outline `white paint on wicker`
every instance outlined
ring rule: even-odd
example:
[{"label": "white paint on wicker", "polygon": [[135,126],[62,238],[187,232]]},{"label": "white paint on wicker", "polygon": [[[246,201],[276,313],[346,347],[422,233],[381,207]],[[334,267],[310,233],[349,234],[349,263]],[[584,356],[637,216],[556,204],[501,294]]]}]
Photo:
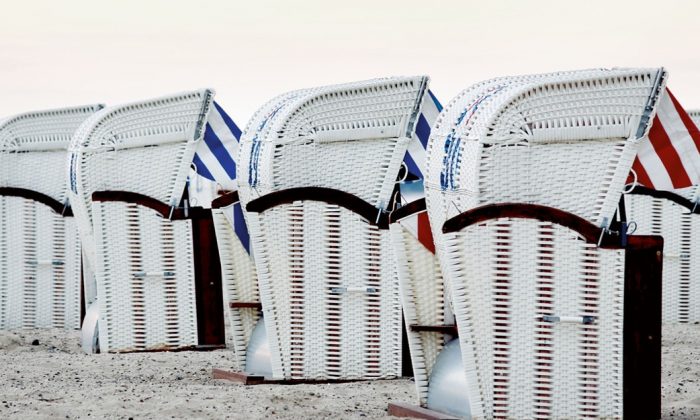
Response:
[{"label": "white paint on wicker", "polygon": [[436,255],[427,250],[402,223],[393,223],[390,227],[392,243],[407,334],[419,404],[425,407],[427,403],[429,379],[438,355],[446,343],[443,334],[432,332],[416,332],[409,329],[410,325],[446,325],[455,323],[452,314],[446,310],[447,303],[445,297],[444,283]]},{"label": "white paint on wicker", "polygon": [[[609,418],[622,416],[622,319],[624,276],[624,250],[599,250],[566,228],[549,223],[526,219],[499,219],[470,227],[458,233],[447,235],[445,255],[451,262],[448,275],[452,275],[455,306],[472,414],[477,418]],[[543,315],[580,317],[593,316],[597,321],[591,325],[544,322]]]},{"label": "white paint on wicker", "polygon": [[[45,205],[35,201],[11,196],[1,196],[0,203],[2,213],[0,245],[0,328],[55,328],[76,329],[80,328],[81,301],[80,244],[73,218],[64,218]],[[72,134],[82,121],[99,109],[99,104],[81,107],[34,112],[17,115],[0,122],[0,186],[26,189],[46,195],[68,206],[64,165],[67,146]]]},{"label": "white paint on wicker", "polygon": [[[635,234],[650,235],[660,235],[664,237],[663,282],[662,294],[663,300],[663,323],[689,323],[700,322],[700,250],[697,246],[697,242],[700,237],[700,215],[689,213],[688,209],[669,200],[642,195],[629,194],[625,196],[629,220],[638,224]],[[687,198],[694,195],[695,187],[676,191],[681,195]]]},{"label": "white paint on wicker", "polygon": [[[591,70],[495,79],[472,86],[461,93],[446,106],[433,128],[428,148],[428,168],[425,182],[432,226],[440,226],[450,217],[484,203],[515,202],[543,204],[576,214],[599,226],[610,224],[640,140],[637,133],[648,100],[654,89],[663,89],[666,74],[657,69],[615,69],[611,70]],[[453,153],[445,153],[445,142],[449,135],[458,140],[453,143]],[[445,189],[441,182],[441,176],[452,175],[453,183]],[[547,188],[539,188],[543,180],[547,180]],[[440,242],[442,236],[437,232],[435,241]],[[446,168],[443,162],[455,162]],[[661,74],[660,84],[655,84]]]},{"label": "white paint on wicker", "polygon": [[[624,271],[624,251],[598,249],[564,227],[531,219],[499,219],[473,225],[459,232],[444,235],[440,228],[448,218],[481,205],[514,202],[546,205],[572,213],[604,228],[612,219],[638,146],[649,130],[643,119],[654,117],[656,96],[663,88],[667,74],[659,69],[619,69],[583,71],[496,79],[475,85],[461,93],[444,109],[433,128],[429,144],[426,180],[426,201],[446,287],[450,289],[459,332],[472,415],[478,418],[507,418],[620,417],[622,413],[622,326]],[[595,316],[597,322],[591,325],[542,322],[543,314],[568,317]]]},{"label": "white paint on wicker", "polygon": [[[309,201],[279,206],[261,214],[246,213],[255,259],[271,354],[273,376],[280,378],[333,379],[389,378],[399,376],[401,367],[401,311],[397,279],[387,231],[380,231],[355,214],[338,206]],[[265,194],[290,188],[311,186],[332,188],[353,194],[377,207],[378,212],[386,207],[415,125],[428,79],[416,77],[385,79],[297,91],[282,95],[263,106],[249,122],[241,140],[238,170],[239,192],[243,205]],[[334,293],[331,288],[348,288],[346,293]],[[376,288],[377,292],[363,293],[367,288]]]},{"label": "white paint on wicker", "polygon": [[253,330],[261,314],[257,308],[229,308],[229,302],[260,302],[255,265],[253,260],[241,243],[233,228],[233,225],[224,212],[233,212],[232,206],[212,210],[222,271],[223,300],[225,317],[228,323],[226,330],[227,347],[233,349],[236,369],[241,371],[245,369],[247,347]]},{"label": "white paint on wicker", "polygon": [[177,206],[183,194],[196,147],[202,138],[213,95],[213,91],[201,90],[140,102],[106,108],[82,124],[71,141],[68,169],[70,179],[70,195],[89,267],[94,273],[96,295],[100,311],[99,330],[101,351],[133,351],[162,348],[190,347],[198,344],[191,221],[185,220],[170,221],[145,208],[121,202],[92,202],[92,193],[97,191],[118,190],[144,194],[171,206]]}]

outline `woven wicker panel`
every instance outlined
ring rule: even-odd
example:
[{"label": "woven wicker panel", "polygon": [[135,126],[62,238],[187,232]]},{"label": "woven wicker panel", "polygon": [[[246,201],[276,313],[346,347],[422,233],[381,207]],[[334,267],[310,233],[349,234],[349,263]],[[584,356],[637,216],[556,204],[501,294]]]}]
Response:
[{"label": "woven wicker panel", "polygon": [[198,342],[191,221],[187,220],[171,221],[162,218],[149,209],[122,202],[94,202],[93,207],[97,248],[96,269],[97,297],[100,313],[100,349],[104,352],[133,351],[196,346]]},{"label": "woven wicker panel", "polygon": [[425,406],[427,403],[429,378],[436,360],[445,343],[444,335],[433,332],[417,332],[410,330],[409,325],[445,325],[454,323],[452,315],[446,308],[444,283],[437,256],[429,251],[406,229],[399,223],[390,224],[391,237],[400,287],[401,301],[406,325],[414,377],[420,405]]},{"label": "woven wicker panel", "polygon": [[[398,286],[391,254],[388,231],[379,230],[354,213],[341,207],[310,201],[279,206],[260,214],[248,214],[259,278],[261,300],[264,308],[274,376],[287,379],[369,379],[397,377],[401,372],[401,310]],[[344,293],[335,293],[333,288],[350,288]]]},{"label": "woven wicker panel", "polygon": [[213,94],[206,89],[145,101],[105,108],[86,121],[79,127],[71,141],[69,163],[70,198],[89,265],[95,266],[95,239],[93,235],[93,222],[91,212],[92,192],[104,190],[120,190],[140,193],[171,205],[177,205],[181,198],[197,143],[202,137]]},{"label": "woven wicker panel", "polygon": [[660,235],[664,237],[663,282],[663,323],[691,323],[700,322],[700,252],[697,246],[697,241],[700,236],[700,215],[689,213],[688,209],[669,200],[642,195],[629,194],[625,196],[629,219],[638,225],[635,234],[650,235]]},{"label": "woven wicker panel", "polygon": [[2,213],[14,217],[2,217],[0,224],[2,231],[0,238],[2,251],[0,258],[0,328],[53,328],[76,329],[80,328],[81,301],[80,266],[80,246],[74,222],[71,218],[64,218],[52,211],[49,207],[31,200],[15,197],[0,197],[0,205]]},{"label": "woven wicker panel", "polygon": [[386,206],[418,114],[423,94],[427,87],[427,77],[383,79],[297,91],[280,96],[262,107],[251,119],[241,139],[241,151],[237,177],[242,184],[241,197],[243,203],[268,192],[295,187],[312,186],[335,188],[353,194],[378,207]]},{"label": "woven wicker panel", "polygon": [[65,153],[72,135],[84,120],[101,108],[100,104],[87,106],[34,112],[19,115],[0,122],[0,148],[2,165],[0,165],[0,185],[27,189],[45,194],[60,202],[64,202],[66,197],[65,166]]},{"label": "woven wicker panel", "polygon": [[225,211],[232,211],[230,207],[211,210],[213,217],[222,269],[222,277],[224,304],[224,310],[227,321],[226,332],[227,347],[233,349],[237,370],[244,370],[246,365],[246,350],[252,332],[261,314],[257,308],[229,308],[229,302],[260,302],[257,280],[253,259],[247,252],[236,235],[231,224],[224,214]]},{"label": "woven wicker panel", "polygon": [[[591,70],[498,79],[475,85],[462,92],[444,109],[432,130],[428,148],[426,183],[427,201],[432,226],[441,226],[448,218],[482,204],[508,202],[543,204],[576,214],[597,225],[607,225],[611,221],[639,143],[638,130],[643,117],[653,117],[655,101],[648,110],[646,106],[665,83],[665,72],[659,69],[616,69],[612,70]],[[438,231],[435,238],[437,249],[441,248],[441,235]]]},{"label": "woven wicker panel", "polygon": [[[452,276],[455,307],[472,415],[477,418],[617,418],[622,416],[622,336],[624,272],[624,250],[602,250],[586,242],[574,232],[562,226],[530,219],[498,219],[467,227],[464,231],[446,236],[445,260],[447,272]],[[545,315],[571,317],[593,316],[597,320],[592,324],[570,322],[552,323],[541,319]]]}]

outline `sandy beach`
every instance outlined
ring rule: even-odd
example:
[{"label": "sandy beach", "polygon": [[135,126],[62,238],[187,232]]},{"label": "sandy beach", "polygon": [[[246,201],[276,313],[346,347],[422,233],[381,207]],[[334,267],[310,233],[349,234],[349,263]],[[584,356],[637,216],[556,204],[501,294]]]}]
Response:
[{"label": "sandy beach", "polygon": [[[211,367],[232,368],[229,351],[86,355],[80,350],[78,333],[58,330],[19,330],[0,333],[0,418],[61,418],[70,419],[83,418],[134,419],[163,418],[281,418],[285,419],[320,418],[352,419],[387,418],[386,408],[389,401],[414,402],[414,384],[408,379],[344,384],[277,386],[273,385],[245,386],[211,378]],[[665,327],[663,342],[663,419],[700,419],[700,325]]]}]

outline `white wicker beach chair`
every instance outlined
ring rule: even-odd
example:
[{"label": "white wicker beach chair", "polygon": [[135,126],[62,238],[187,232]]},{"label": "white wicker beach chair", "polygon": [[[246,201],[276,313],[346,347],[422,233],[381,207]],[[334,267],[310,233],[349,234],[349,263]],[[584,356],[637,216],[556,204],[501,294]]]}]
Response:
[{"label": "white wicker beach chair", "polygon": [[376,80],[293,92],[276,98],[260,109],[250,121],[241,141],[239,174],[241,203],[245,205],[259,280],[260,294],[269,345],[272,378],[288,380],[338,380],[389,378],[401,375],[402,336],[400,299],[387,224],[387,214],[401,164],[413,134],[427,84],[425,76]]},{"label": "white wicker beach chair", "polygon": [[426,181],[427,207],[446,285],[450,286],[467,386],[470,415],[474,418],[609,418],[660,415],[660,325],[658,319],[662,240],[657,237],[616,237],[614,217],[639,142],[645,137],[667,74],[661,69],[614,69],[497,79],[476,85],[462,92],[442,112],[430,135]]},{"label": "white wicker beach chair", "polygon": [[633,234],[650,235],[660,235],[664,237],[663,304],[663,323],[691,323],[700,322],[700,250],[696,244],[700,236],[700,208],[697,186],[673,192],[652,190],[637,185],[630,193],[625,195],[628,219],[637,226]]},{"label": "white wicker beach chair", "polygon": [[[635,234],[650,235],[648,234],[662,235],[665,241],[663,281],[663,323],[692,323],[700,321],[700,253],[695,244],[700,236],[700,187],[697,186],[675,191],[659,191],[638,186],[625,195],[628,219],[636,225]],[[700,112],[692,112],[688,113],[697,125],[700,120]]]},{"label": "white wicker beach chair", "polygon": [[213,348],[224,344],[222,297],[219,262],[210,210],[190,205],[186,188],[192,165],[201,174],[210,175],[199,158],[200,147],[208,142],[209,119],[218,109],[212,101],[213,91],[201,90],[130,104],[106,108],[84,123],[73,138],[69,163],[71,199],[85,250],[96,279],[96,314],[100,350],[104,352],[142,351],[182,348]]},{"label": "white wicker beach chair", "polygon": [[65,173],[65,157],[70,137],[81,122],[101,107],[97,105],[87,106],[21,114],[0,122],[0,253],[0,328],[55,328],[76,329],[80,327],[82,309],[81,288],[81,251],[75,223],[68,200]]},{"label": "white wicker beach chair", "polygon": [[[447,291],[445,287],[438,259],[436,255],[425,205],[423,182],[423,174],[425,170],[425,148],[428,142],[431,128],[442,108],[436,98],[431,94],[425,96],[421,116],[417,124],[416,133],[415,150],[409,149],[406,160],[407,178],[400,183],[399,198],[395,200],[398,207],[390,215],[390,230],[396,263],[399,285],[414,378],[420,405],[438,409],[440,404],[429,400],[430,392],[429,387],[431,375],[438,356],[448,342],[458,335]],[[460,371],[456,376],[463,376]]]}]

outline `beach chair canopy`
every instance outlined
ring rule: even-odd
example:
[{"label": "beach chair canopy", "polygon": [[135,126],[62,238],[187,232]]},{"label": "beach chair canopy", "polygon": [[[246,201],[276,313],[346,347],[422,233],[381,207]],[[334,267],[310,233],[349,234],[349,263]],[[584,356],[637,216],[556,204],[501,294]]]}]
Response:
[{"label": "beach chair canopy", "polygon": [[611,222],[639,143],[648,133],[655,102],[665,85],[666,73],[661,69],[600,69],[497,79],[477,84],[461,92],[444,110],[433,129],[429,146],[426,191],[435,198],[428,201],[432,224],[439,227],[448,218],[481,204],[515,202],[547,205],[578,215],[596,225],[607,227]]},{"label": "beach chair canopy", "polygon": [[204,136],[206,120],[212,105],[213,91],[201,90],[162,98],[106,108],[94,115],[82,124],[71,141],[69,161],[70,194],[87,258],[91,261],[94,257],[94,245],[91,208],[92,194],[97,191],[128,191],[155,199],[172,208],[179,206],[184,192],[197,144]]},{"label": "beach chair canopy", "polygon": [[100,104],[86,106],[25,113],[8,118],[0,122],[0,151],[2,158],[2,164],[0,170],[0,185],[4,187],[20,188],[43,194],[62,204],[67,204],[67,185],[65,175],[65,154],[72,136],[78,126],[88,117],[102,107]]},{"label": "beach chair canopy", "polygon": [[420,108],[427,85],[427,77],[407,77],[403,78],[380,79],[363,82],[295,91],[277,97],[261,108],[249,122],[242,139],[241,162],[238,173],[240,182],[246,186],[253,198],[274,191],[308,186],[333,188],[352,194],[378,208],[386,209],[408,144],[413,136],[419,116]]}]

